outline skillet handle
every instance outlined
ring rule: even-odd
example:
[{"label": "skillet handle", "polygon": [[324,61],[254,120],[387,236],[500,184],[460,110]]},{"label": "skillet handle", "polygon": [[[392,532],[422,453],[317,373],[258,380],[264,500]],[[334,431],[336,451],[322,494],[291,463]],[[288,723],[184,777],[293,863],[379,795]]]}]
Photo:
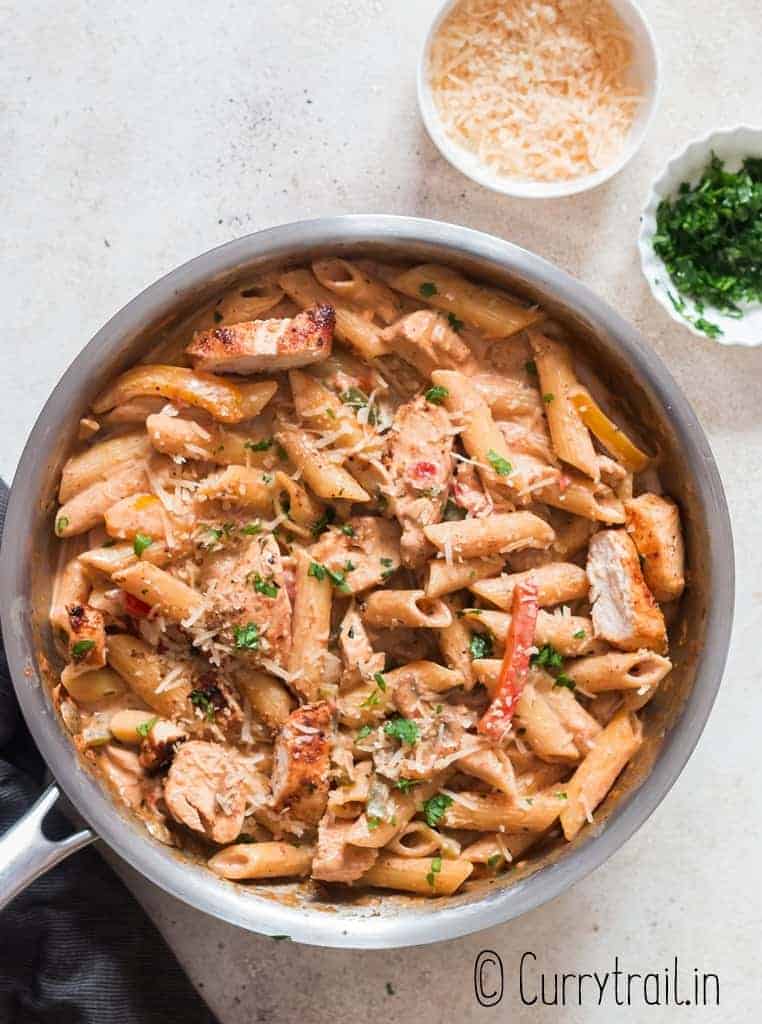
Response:
[{"label": "skillet handle", "polygon": [[15,896],[43,874],[74,852],[98,838],[90,829],[84,829],[58,841],[47,839],[41,829],[46,815],[60,797],[58,786],[52,783],[23,817],[0,837],[0,909],[6,906]]}]

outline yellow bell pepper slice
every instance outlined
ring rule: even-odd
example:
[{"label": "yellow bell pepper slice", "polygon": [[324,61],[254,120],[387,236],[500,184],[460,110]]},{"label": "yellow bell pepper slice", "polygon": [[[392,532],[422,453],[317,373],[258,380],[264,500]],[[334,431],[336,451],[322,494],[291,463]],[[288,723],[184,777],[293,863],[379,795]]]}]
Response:
[{"label": "yellow bell pepper slice", "polygon": [[631,472],[642,472],[651,460],[649,456],[637,447],[618,426],[607,417],[588,392],[581,389],[568,396],[579,413],[585,425],[624,468]]}]

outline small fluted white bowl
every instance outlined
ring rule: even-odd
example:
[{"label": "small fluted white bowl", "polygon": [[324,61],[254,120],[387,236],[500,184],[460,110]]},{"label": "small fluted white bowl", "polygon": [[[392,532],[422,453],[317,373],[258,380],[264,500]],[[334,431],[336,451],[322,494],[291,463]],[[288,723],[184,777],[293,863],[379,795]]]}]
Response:
[{"label": "small fluted white bowl", "polygon": [[643,12],[634,0],[610,0],[610,4],[630,32],[633,50],[632,65],[628,72],[630,81],[640,89],[643,97],[621,152],[610,164],[589,175],[562,181],[527,181],[499,175],[479,159],[477,155],[452,139],[445,130],[434,100],[430,83],[429,65],[433,41],[444,20],[460,0],[444,0],[430,27],[419,60],[417,79],[417,90],[419,109],[428,134],[442,156],[458,170],[476,183],[501,194],[523,198],[556,198],[569,196],[593,189],[607,181],[621,170],[640,149],[657,108],[660,92],[659,58],[654,34]]},{"label": "small fluted white bowl", "polygon": [[[724,161],[728,170],[737,171],[745,157],[762,157],[762,128],[738,126],[712,133],[691,143],[671,159],[653,185],[641,218],[639,246],[642,269],[654,297],[673,319],[697,336],[706,339],[707,334],[694,326],[692,320],[701,317],[720,328],[723,333],[712,340],[724,345],[753,347],[762,345],[762,302],[744,306],[744,316],[739,319],[721,313],[708,305],[701,313],[692,301],[678,294],[660,257],[653,250],[653,238],[656,232],[656,216],[659,203],[665,198],[675,198],[682,182],[688,182],[694,187],[710,160],[713,152]],[[680,300],[685,304],[684,312],[680,312],[676,306]]]}]

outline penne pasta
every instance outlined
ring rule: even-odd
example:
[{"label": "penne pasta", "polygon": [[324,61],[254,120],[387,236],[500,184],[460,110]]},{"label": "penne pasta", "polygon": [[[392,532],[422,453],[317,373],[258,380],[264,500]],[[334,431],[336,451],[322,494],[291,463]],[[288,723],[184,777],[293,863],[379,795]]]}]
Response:
[{"label": "penne pasta", "polygon": [[370,500],[370,496],[341,465],[334,462],[326,455],[311,444],[304,432],[294,428],[284,426],[276,434],[277,440],[283,447],[291,460],[302,473],[306,482],[319,497],[327,500],[366,501]]},{"label": "penne pasta", "polygon": [[437,598],[467,587],[473,588],[477,581],[496,576],[502,569],[505,561],[499,556],[470,559],[464,561],[449,563],[441,559],[433,559],[428,562],[425,585],[426,596],[430,598]]},{"label": "penne pasta", "polygon": [[451,623],[451,612],[441,600],[428,598],[423,590],[414,590],[408,591],[378,590],[369,595],[366,601],[363,616],[367,625],[371,626],[391,628],[402,626],[415,628],[443,629]]},{"label": "penne pasta", "polygon": [[402,313],[402,306],[400,300],[390,288],[381,281],[373,279],[352,262],[336,257],[329,257],[312,262],[312,269],[314,276],[321,285],[338,296],[362,307],[370,309],[386,323],[391,323]]},{"label": "penne pasta", "polygon": [[97,482],[106,480],[113,475],[115,468],[125,462],[135,463],[147,457],[150,452],[150,443],[144,432],[125,434],[97,443],[79,454],[70,458],[64,465],[59,490],[59,500],[63,505],[76,495]]},{"label": "penne pasta", "polygon": [[315,850],[310,847],[298,847],[288,843],[275,841],[231,845],[225,848],[210,858],[207,863],[213,872],[223,878],[237,880],[246,880],[283,877],[301,877],[309,874]]},{"label": "penne pasta", "polygon": [[375,887],[396,889],[425,896],[451,896],[471,874],[474,865],[464,860],[452,860],[440,858],[412,858],[396,856],[384,853],[380,855],[374,864],[361,878],[364,883]]},{"label": "penne pasta", "polygon": [[292,643],[288,666],[293,685],[306,700],[314,702],[326,682],[324,669],[329,637],[332,601],[331,584],[327,577],[321,579],[310,573],[311,559],[309,553],[302,549],[297,549],[294,555],[295,563],[295,595],[293,600]]},{"label": "penne pasta", "polygon": [[542,519],[530,512],[512,512],[493,515],[486,519],[468,519],[461,521],[439,523],[424,527],[425,537],[441,552],[451,552],[453,559],[467,559],[504,554],[525,548],[548,548],[553,541],[555,535],[553,529]]},{"label": "penne pasta", "polygon": [[655,689],[671,670],[672,665],[669,659],[652,651],[642,649],[634,652],[614,652],[578,659],[565,666],[566,673],[584,692],[595,694],[615,690],[639,691]]},{"label": "penne pasta", "polygon": [[506,574],[468,584],[468,588],[477,596],[504,610],[510,609],[515,587],[525,581],[531,580],[537,588],[539,605],[547,606],[586,598],[589,588],[589,584],[585,570],[572,563],[555,562],[522,573]]},{"label": "penne pasta", "polygon": [[168,572],[148,562],[141,561],[116,573],[112,577],[113,581],[125,591],[172,621],[180,623],[186,619],[191,618],[203,609],[203,598],[199,593]]}]

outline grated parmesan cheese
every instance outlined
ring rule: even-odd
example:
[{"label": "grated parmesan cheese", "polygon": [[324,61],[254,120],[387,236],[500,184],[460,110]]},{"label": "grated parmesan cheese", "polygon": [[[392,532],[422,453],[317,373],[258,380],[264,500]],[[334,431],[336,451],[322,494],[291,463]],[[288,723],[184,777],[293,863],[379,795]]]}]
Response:
[{"label": "grated parmesan cheese", "polygon": [[593,173],[612,163],[624,146],[642,95],[627,80],[632,57],[631,38],[607,0],[463,0],[443,22],[432,44],[429,72],[433,98],[444,128],[451,139],[466,148],[498,175],[524,181],[563,181]]}]

